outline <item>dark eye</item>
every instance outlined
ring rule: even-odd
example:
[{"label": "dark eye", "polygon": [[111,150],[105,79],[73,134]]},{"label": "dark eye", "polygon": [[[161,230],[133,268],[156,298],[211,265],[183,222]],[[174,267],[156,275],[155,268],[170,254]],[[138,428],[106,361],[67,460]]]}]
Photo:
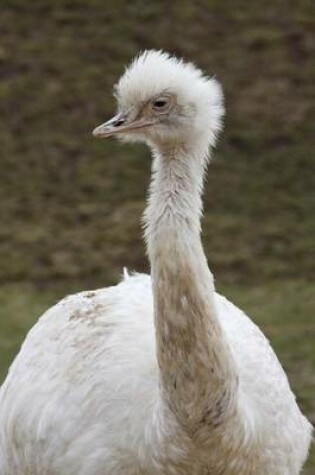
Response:
[{"label": "dark eye", "polygon": [[170,100],[169,97],[165,97],[161,96],[152,102],[152,108],[158,111],[162,111],[162,110],[167,108],[169,105]]},{"label": "dark eye", "polygon": [[154,107],[158,108],[162,108],[166,106],[167,104],[167,100],[161,99],[157,100],[153,103]]}]

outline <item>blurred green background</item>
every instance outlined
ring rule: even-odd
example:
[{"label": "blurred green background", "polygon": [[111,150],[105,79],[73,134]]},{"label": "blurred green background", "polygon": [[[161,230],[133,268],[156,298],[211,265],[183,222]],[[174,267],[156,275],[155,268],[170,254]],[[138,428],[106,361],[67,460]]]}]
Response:
[{"label": "blurred green background", "polygon": [[[75,0],[5,0],[1,2],[0,91],[1,116],[0,133],[0,370],[2,378],[27,331],[43,310],[65,294],[86,288],[100,287],[117,282],[123,267],[148,272],[140,224],[150,172],[149,151],[141,145],[132,146],[94,140],[90,131],[116,110],[111,88],[132,56],[146,48],[163,48],[194,61],[209,74],[214,74],[222,83],[226,96],[226,128],[221,137],[208,174],[203,225],[203,240],[211,267],[215,273],[218,289],[249,313],[267,334],[288,374],[300,404],[311,420],[315,422],[314,257],[314,155],[315,5],[313,0],[288,1],[230,0],[133,1]],[[315,458],[313,453],[304,474],[315,474]]]}]

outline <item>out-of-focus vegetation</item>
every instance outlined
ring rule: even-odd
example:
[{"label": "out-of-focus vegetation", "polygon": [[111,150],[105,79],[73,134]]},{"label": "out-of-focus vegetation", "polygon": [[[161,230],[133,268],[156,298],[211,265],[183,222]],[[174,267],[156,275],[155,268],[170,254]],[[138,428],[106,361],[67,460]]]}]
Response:
[{"label": "out-of-focus vegetation", "polygon": [[[226,95],[226,128],[221,137],[209,172],[205,195],[204,244],[218,283],[224,284],[226,293],[249,312],[270,337],[287,371],[303,408],[314,422],[315,367],[313,310],[311,298],[314,291],[314,184],[315,166],[314,155],[315,5],[312,0],[266,2],[238,0],[111,1],[97,0],[68,0],[48,1],[5,0],[1,2],[0,85],[1,122],[0,127],[0,368],[3,376],[25,333],[43,309],[65,293],[86,287],[101,286],[116,282],[123,265],[141,271],[149,270],[141,238],[140,217],[143,210],[150,169],[149,152],[142,146],[119,145],[113,141],[97,141],[91,137],[91,130],[114,112],[115,106],[111,91],[124,66],[137,52],[146,48],[163,48],[192,60],[221,81]],[[315,473],[315,462],[313,458],[305,472],[310,475]]]},{"label": "out-of-focus vegetation", "polygon": [[112,141],[103,142],[92,138],[91,129],[113,113],[115,106],[111,88],[132,56],[144,48],[164,48],[193,60],[210,74],[215,74],[222,83],[226,94],[227,124],[212,162],[205,198],[204,242],[213,267],[224,281],[264,281],[271,278],[311,278],[314,274],[314,260],[310,259],[314,229],[311,200],[315,170],[313,130],[315,57],[315,7],[313,2],[304,0],[288,6],[287,0],[273,2],[245,1],[130,1],[76,0],[42,1],[10,0],[1,3],[1,93],[2,120],[0,131],[1,152],[0,169],[0,281],[68,279],[87,277],[108,281],[118,274],[123,264],[140,270],[147,268],[142,245],[139,218],[143,208],[150,167],[149,151],[139,146],[122,146]]}]

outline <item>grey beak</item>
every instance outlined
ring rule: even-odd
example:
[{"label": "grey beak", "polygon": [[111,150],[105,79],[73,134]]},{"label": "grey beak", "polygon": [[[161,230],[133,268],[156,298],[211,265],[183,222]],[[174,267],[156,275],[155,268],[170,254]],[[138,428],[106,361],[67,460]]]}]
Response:
[{"label": "grey beak", "polygon": [[120,113],[115,116],[106,122],[97,127],[93,130],[93,136],[96,137],[108,137],[120,131],[126,122],[128,116],[124,113]]}]

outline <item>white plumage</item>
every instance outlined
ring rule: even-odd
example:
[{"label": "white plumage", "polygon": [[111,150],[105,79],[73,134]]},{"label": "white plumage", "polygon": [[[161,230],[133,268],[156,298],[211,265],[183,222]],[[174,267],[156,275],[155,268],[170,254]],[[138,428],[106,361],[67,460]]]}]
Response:
[{"label": "white plumage", "polygon": [[95,130],[94,135],[105,136],[118,135],[127,140],[145,140],[153,151],[153,176],[145,219],[147,248],[151,266],[151,276],[125,273],[123,281],[117,286],[67,297],[45,313],[29,333],[0,391],[0,475],[266,475],[298,475],[306,458],[311,438],[311,426],[299,409],[284,373],[267,340],[246,315],[214,291],[213,281],[200,242],[201,193],[209,146],[214,144],[222,116],[222,93],[216,81],[204,77],[198,69],[160,52],[149,51],[134,61],[117,85],[118,115]]}]

